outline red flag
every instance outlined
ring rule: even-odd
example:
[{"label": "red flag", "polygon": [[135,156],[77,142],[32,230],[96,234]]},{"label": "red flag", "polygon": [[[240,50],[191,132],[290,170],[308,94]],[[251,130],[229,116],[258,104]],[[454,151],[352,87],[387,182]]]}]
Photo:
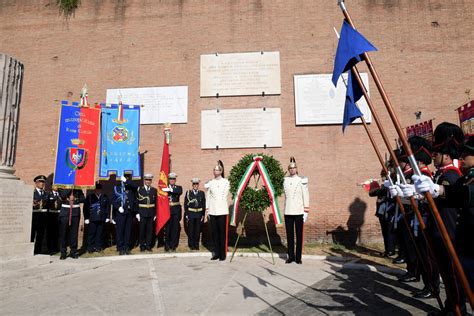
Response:
[{"label": "red flag", "polygon": [[157,236],[161,230],[170,218],[170,210],[168,197],[168,193],[163,191],[163,187],[164,188],[168,187],[169,160],[169,145],[167,133],[169,133],[169,129],[165,129],[164,134],[164,142],[161,166],[158,185],[157,206],[157,211],[156,232]]}]

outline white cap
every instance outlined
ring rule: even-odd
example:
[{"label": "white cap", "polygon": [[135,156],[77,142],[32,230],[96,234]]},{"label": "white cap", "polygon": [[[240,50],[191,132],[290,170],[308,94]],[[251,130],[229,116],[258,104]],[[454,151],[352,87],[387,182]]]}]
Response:
[{"label": "white cap", "polygon": [[191,180],[192,184],[197,184],[195,183],[199,184],[200,183],[200,179],[198,178],[192,178]]},{"label": "white cap", "polygon": [[177,178],[177,174],[173,172],[171,172],[168,174],[168,178]]},{"label": "white cap", "polygon": [[149,180],[153,179],[153,174],[149,173],[145,174],[144,175],[144,179],[151,179]]}]

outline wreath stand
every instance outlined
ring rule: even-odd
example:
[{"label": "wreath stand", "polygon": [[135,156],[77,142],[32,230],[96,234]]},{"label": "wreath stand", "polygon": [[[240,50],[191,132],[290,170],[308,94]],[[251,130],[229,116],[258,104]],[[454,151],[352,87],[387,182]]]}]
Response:
[{"label": "wreath stand", "polygon": [[[275,220],[275,225],[279,225],[283,222],[279,207],[277,197],[283,193],[283,185],[284,173],[279,162],[272,157],[262,154],[255,155],[250,154],[243,157],[231,170],[229,179],[231,187],[231,191],[234,192],[234,202],[231,213],[231,226],[237,226],[237,214],[241,204],[242,209],[245,213],[240,227],[241,231],[237,233],[238,234],[230,260],[232,263],[239,241],[245,230],[245,224],[247,217],[250,212],[260,212],[264,223],[267,240],[272,258],[273,265],[275,265],[275,261],[266,221],[265,220],[264,210],[270,206]],[[255,189],[251,189],[247,187],[251,178],[256,176],[258,173],[258,177],[255,182]],[[260,179],[263,183],[263,188],[257,189]],[[262,203],[255,203],[255,201],[265,201]]]},{"label": "wreath stand", "polygon": [[[231,263],[233,259],[238,245],[239,240],[245,229],[245,223],[247,216],[251,211],[245,211],[245,213],[241,226],[241,232],[238,234],[230,260]],[[273,252],[271,242],[269,236],[267,225],[265,221],[265,217],[263,213],[264,212],[260,212],[261,215],[263,220],[268,243],[272,258],[273,265],[275,265],[274,253]]]}]

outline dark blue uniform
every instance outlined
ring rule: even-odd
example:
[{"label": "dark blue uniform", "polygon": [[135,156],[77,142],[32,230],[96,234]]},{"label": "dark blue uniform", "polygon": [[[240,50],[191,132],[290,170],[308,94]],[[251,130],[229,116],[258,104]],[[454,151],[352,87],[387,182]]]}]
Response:
[{"label": "dark blue uniform", "polygon": [[376,189],[369,192],[369,196],[373,197],[377,197],[376,206],[376,215],[379,220],[382,232],[384,242],[384,246],[385,250],[384,256],[389,256],[395,254],[396,236],[391,224],[392,222],[395,210],[395,205],[394,200],[389,197],[388,191],[386,187],[382,187]]},{"label": "dark blue uniform", "polygon": [[180,224],[182,213],[181,205],[179,201],[180,197],[182,194],[182,187],[178,185],[169,185],[170,190],[168,193],[170,209],[170,218],[166,225],[166,229],[165,250],[169,250],[174,251],[178,246],[179,242],[180,228]]},{"label": "dark blue uniform", "polygon": [[87,249],[89,252],[100,251],[104,248],[104,242],[103,237],[106,220],[110,218],[110,202],[106,194],[102,194],[104,193],[98,194],[94,192],[88,195],[84,204],[83,214],[85,220],[89,220],[88,228]]},{"label": "dark blue uniform", "polygon": [[[133,217],[135,214],[135,197],[136,187],[129,178],[125,183],[122,183],[114,187],[113,208],[113,218],[116,223],[116,228],[117,250],[122,254],[127,253],[131,250],[130,239]],[[120,212],[120,207],[123,207],[123,212]]]},{"label": "dark blue uniform", "polygon": [[459,207],[459,212],[456,224],[456,228],[455,247],[471,287],[471,289],[474,289],[474,167],[466,176],[459,178],[453,186],[448,186],[444,187],[445,191],[445,203],[455,207]]},{"label": "dark blue uniform", "polygon": [[184,203],[185,214],[187,222],[188,232],[188,245],[190,249],[195,250],[199,250],[201,226],[204,216],[206,203],[205,196],[205,192],[198,190],[188,190],[186,193]]},{"label": "dark blue uniform", "polygon": [[51,255],[59,251],[59,215],[61,207],[62,201],[60,196],[59,191],[54,191],[49,193],[49,209],[48,216],[47,233],[47,237],[48,249]]},{"label": "dark blue uniform", "polygon": [[[461,285],[457,280],[450,256],[445,246],[440,233],[437,227],[435,220],[432,216],[428,216],[427,228],[432,239],[433,243],[433,249],[440,273],[444,283],[447,296],[445,307],[448,310],[454,310],[455,303],[460,303],[461,299],[460,294]],[[459,210],[448,203],[444,197],[437,197],[435,201],[437,208],[451,240],[455,245],[456,226],[456,222]],[[451,167],[435,173],[435,182],[446,187],[454,185],[460,177],[459,171]],[[460,307],[465,310],[465,305]]]},{"label": "dark blue uniform", "polygon": [[153,230],[154,222],[153,220],[156,215],[156,209],[157,189],[153,187],[149,186],[149,187],[144,186],[137,189],[137,194],[138,214],[140,215],[139,230],[139,234],[140,250],[142,251],[147,250],[151,251],[153,239]]},{"label": "dark blue uniform", "polygon": [[47,226],[49,197],[49,193],[44,190],[42,190],[35,188],[33,195],[33,206],[32,223],[31,238],[31,242],[35,242],[34,249],[34,254],[40,254],[42,250],[42,246]]},{"label": "dark blue uniform", "polygon": [[[67,241],[68,239],[71,253],[70,254],[72,258],[77,258],[78,234],[81,210],[80,207],[80,203],[84,203],[85,199],[82,190],[77,190],[65,189],[60,191],[60,196],[62,200],[62,203],[59,215],[59,233],[61,257],[65,259],[67,247]],[[71,203],[69,199],[72,193],[74,199]]]}]

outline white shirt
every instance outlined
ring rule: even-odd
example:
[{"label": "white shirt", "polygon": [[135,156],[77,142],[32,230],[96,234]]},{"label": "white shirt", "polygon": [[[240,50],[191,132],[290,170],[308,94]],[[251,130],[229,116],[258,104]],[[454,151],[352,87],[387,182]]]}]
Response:
[{"label": "white shirt", "polygon": [[297,175],[292,176],[284,178],[285,205],[285,215],[301,215],[309,211],[309,202],[308,179],[305,177],[301,177]]},{"label": "white shirt", "polygon": [[218,179],[213,179],[206,183],[205,187],[207,188],[206,197],[206,209],[208,209],[208,214],[216,216],[219,215],[227,215],[229,212],[228,198],[230,186],[230,184],[228,180],[224,178]]}]

